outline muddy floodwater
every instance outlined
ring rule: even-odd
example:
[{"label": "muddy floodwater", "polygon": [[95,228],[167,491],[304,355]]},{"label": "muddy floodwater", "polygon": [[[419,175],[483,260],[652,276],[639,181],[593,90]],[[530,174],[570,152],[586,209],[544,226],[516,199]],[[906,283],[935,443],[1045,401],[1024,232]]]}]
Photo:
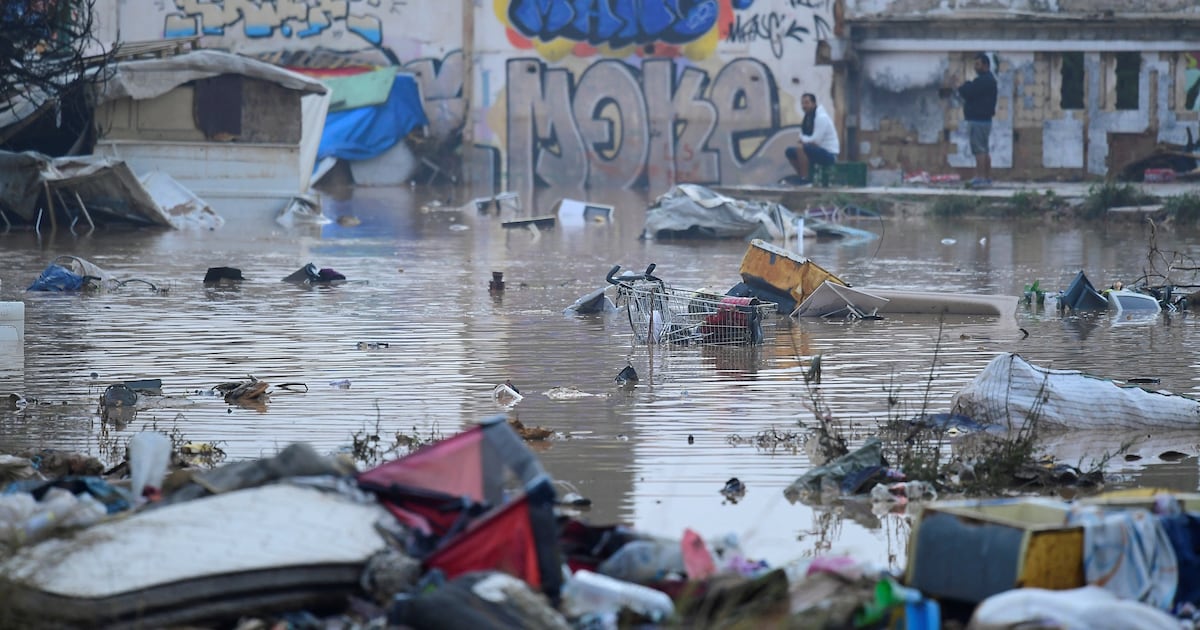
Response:
[{"label": "muddy floodwater", "polygon": [[[737,441],[768,429],[802,432],[814,423],[802,374],[814,355],[822,355],[821,396],[856,445],[892,414],[948,410],[949,399],[999,352],[1016,351],[1032,362],[1119,378],[1154,378],[1166,390],[1199,396],[1200,322],[1181,312],[1145,321],[1120,321],[1107,314],[1075,318],[1021,306],[1013,319],[892,316],[880,321],[781,321],[768,324],[765,345],[749,348],[634,346],[627,321],[618,316],[563,316],[563,308],[600,285],[612,264],[641,269],[653,261],[660,276],[676,286],[726,289],[737,281],[745,242],[659,242],[638,240],[648,197],[635,193],[591,193],[591,200],[616,205],[615,220],[541,231],[503,229],[496,215],[447,209],[467,200],[445,191],[406,189],[358,189],[348,201],[326,200],[326,215],[355,218],[319,228],[285,229],[265,220],[257,227],[201,232],[100,230],[89,234],[12,232],[0,234],[0,300],[25,302],[25,346],[0,345],[0,390],[40,401],[22,410],[0,409],[0,452],[46,447],[80,450],[117,462],[131,433],[153,426],[190,440],[216,443],[233,460],[269,454],[294,441],[307,441],[326,453],[348,447],[355,432],[450,434],[481,418],[506,411],[492,399],[493,387],[509,378],[525,397],[507,413],[560,435],[536,448],[549,472],[595,502],[587,517],[597,523],[624,521],[644,530],[678,537],[687,526],[707,536],[737,533],[749,554],[777,563],[814,554],[844,553],[902,567],[909,526],[903,514],[876,515],[860,505],[812,507],[786,501],[781,490],[811,466],[804,448],[761,449]],[[860,242],[808,241],[803,253],[853,285],[1016,295],[1031,281],[1059,290],[1082,268],[1097,286],[1136,281],[1148,267],[1149,229],[1138,223],[1051,225],[956,219],[895,218],[855,222],[881,238]],[[1133,436],[1148,444],[1136,462],[1119,456],[1109,463],[1113,483],[1197,490],[1198,432],[1179,435],[1087,435],[1061,440],[1057,448],[1070,463],[1095,458]],[[165,292],[134,282],[117,291],[85,296],[24,292],[44,267],[60,254],[84,257],[121,279],[144,279]],[[160,377],[165,395],[123,427],[101,422],[96,400],[110,382]],[[262,407],[232,406],[205,392],[214,385],[251,375],[275,385],[300,382],[307,386],[275,391]],[[298,287],[279,281],[308,262],[340,271],[350,281],[335,287]],[[1158,248],[1200,258],[1197,233],[1159,230]],[[232,288],[205,288],[200,280],[213,265],[241,268],[246,282]],[[524,216],[548,215],[559,196],[548,193],[524,201]],[[642,377],[635,389],[619,389],[613,378],[629,362]],[[746,484],[746,496],[732,504],[718,492],[732,476]],[[488,295],[492,271],[502,271],[508,288],[500,295]],[[560,400],[544,394],[558,386],[593,395]],[[1155,451],[1176,450],[1182,457],[1156,458]],[[422,209],[431,199],[449,200],[441,208]]]}]

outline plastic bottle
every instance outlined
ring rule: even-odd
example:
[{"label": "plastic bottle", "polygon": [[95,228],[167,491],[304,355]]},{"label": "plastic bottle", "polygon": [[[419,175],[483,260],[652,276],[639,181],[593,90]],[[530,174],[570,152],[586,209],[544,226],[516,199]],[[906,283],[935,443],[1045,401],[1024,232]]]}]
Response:
[{"label": "plastic bottle", "polygon": [[161,432],[144,431],[136,434],[131,438],[129,445],[129,453],[131,476],[131,487],[134,497],[141,497],[147,487],[160,488],[170,463],[172,452],[172,444],[170,438]]},{"label": "plastic bottle", "polygon": [[674,614],[674,605],[672,600],[664,593],[651,588],[619,580],[585,570],[579,570],[574,573],[564,586],[562,593],[565,607],[570,616],[580,616],[590,613],[607,613],[616,612],[623,608],[627,608],[656,622],[667,618]]},{"label": "plastic bottle", "polygon": [[639,583],[644,583],[665,578],[672,574],[683,574],[685,570],[680,542],[652,539],[628,541],[610,557],[600,564],[596,570],[600,573],[616,579]]}]

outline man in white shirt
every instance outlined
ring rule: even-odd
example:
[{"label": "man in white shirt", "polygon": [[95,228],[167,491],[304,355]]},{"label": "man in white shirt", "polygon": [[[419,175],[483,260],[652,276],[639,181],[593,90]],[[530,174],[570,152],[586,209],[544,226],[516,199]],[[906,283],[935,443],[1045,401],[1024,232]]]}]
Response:
[{"label": "man in white shirt", "polygon": [[812,165],[833,165],[841,148],[833,121],[823,108],[817,104],[816,97],[809,92],[802,95],[801,106],[805,114],[801,127],[799,139],[800,151],[795,147],[788,147],[784,153],[800,179],[798,183],[803,184],[811,183],[810,173]]}]

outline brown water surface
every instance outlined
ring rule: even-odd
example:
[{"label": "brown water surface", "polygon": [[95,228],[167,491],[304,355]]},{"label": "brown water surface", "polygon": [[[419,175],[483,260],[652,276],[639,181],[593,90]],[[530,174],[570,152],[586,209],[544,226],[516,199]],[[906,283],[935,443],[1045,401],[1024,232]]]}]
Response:
[{"label": "brown water surface", "polygon": [[[636,269],[657,262],[659,275],[676,286],[727,288],[737,281],[744,242],[659,242],[638,240],[648,197],[637,193],[592,193],[591,200],[616,205],[616,221],[543,231],[503,230],[496,215],[446,210],[463,202],[448,192],[406,189],[358,189],[350,201],[326,200],[327,215],[357,217],[359,225],[287,229],[263,220],[260,228],[195,232],[100,230],[90,234],[0,233],[0,299],[26,302],[25,348],[0,345],[0,393],[17,392],[45,403],[0,412],[0,452],[41,446],[80,450],[117,462],[131,433],[153,425],[196,441],[217,442],[230,459],[256,458],[299,440],[328,452],[345,449],[357,431],[450,433],[503,409],[491,397],[493,387],[509,378],[526,397],[509,413],[565,435],[537,448],[550,473],[596,502],[588,518],[600,523],[622,520],[649,531],[678,537],[686,526],[712,537],[735,531],[751,554],[776,563],[816,553],[848,553],[894,566],[902,565],[908,529],[904,515],[876,515],[859,505],[816,508],[786,502],[781,490],[811,466],[803,449],[763,450],[729,441],[771,428],[794,432],[813,421],[801,373],[814,355],[822,355],[821,395],[857,443],[891,414],[946,410],[951,396],[999,352],[1016,351],[1035,363],[1083,369],[1106,377],[1158,377],[1162,389],[1197,395],[1197,325],[1192,317],[1177,313],[1144,322],[1119,322],[1107,314],[1077,318],[1021,307],[1013,319],[895,316],[879,321],[781,321],[768,327],[767,344],[751,349],[634,346],[627,321],[618,316],[563,316],[563,307],[599,285],[613,263]],[[1082,268],[1098,286],[1136,280],[1147,267],[1148,230],[1132,223],[1056,227],[1003,221],[890,219],[854,223],[883,237],[859,242],[809,241],[804,253],[854,285],[1017,295],[1031,281],[1059,290]],[[154,293],[138,282],[95,296],[28,293],[23,290],[58,255],[82,256],[122,279],[140,278],[168,291]],[[1153,448],[1171,448],[1187,455],[1172,464],[1156,457],[1110,463],[1113,480],[1197,490],[1197,434],[1150,436]],[[110,382],[161,377],[165,396],[122,428],[101,421],[96,400]],[[232,407],[206,390],[249,374],[274,384],[304,382],[308,392],[277,391],[259,408]],[[341,286],[305,288],[279,282],[307,262],[335,269],[350,279]],[[238,266],[248,280],[235,288],[205,288],[200,281],[210,266]],[[1130,436],[1092,434],[1065,443],[1093,459]],[[1195,231],[1158,232],[1159,249],[1199,256]],[[558,196],[548,192],[525,202],[525,216],[547,215]],[[629,361],[643,377],[635,389],[619,389],[612,379]],[[749,491],[736,505],[717,493],[731,476],[741,479]],[[558,401],[544,394],[553,387],[574,387],[593,396]],[[496,297],[487,291],[492,271],[503,271],[508,290]],[[447,207],[421,209],[430,198],[450,195]],[[889,410],[888,394],[898,392],[899,408]]]}]

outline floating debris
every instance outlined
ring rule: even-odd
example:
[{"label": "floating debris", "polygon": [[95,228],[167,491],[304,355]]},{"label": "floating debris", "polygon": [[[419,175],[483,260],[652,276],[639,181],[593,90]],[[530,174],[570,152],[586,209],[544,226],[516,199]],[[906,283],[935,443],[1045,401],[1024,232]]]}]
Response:
[{"label": "floating debris", "polygon": [[554,433],[552,430],[541,427],[527,427],[516,418],[510,418],[508,421],[509,425],[516,431],[521,438],[527,441],[544,441],[552,437]]},{"label": "floating debris", "polygon": [[595,394],[582,391],[574,387],[555,387],[543,393],[552,400],[569,400],[594,397],[601,397],[605,394]]},{"label": "floating debris", "polygon": [[492,394],[493,398],[497,404],[506,407],[510,407],[521,401],[523,398],[518,389],[512,384],[511,380],[507,380],[502,384],[496,385],[493,389]]},{"label": "floating debris", "polygon": [[744,497],[746,490],[744,483],[734,476],[728,480],[720,492],[729,502],[735,504]]},{"label": "floating debris", "polygon": [[616,382],[621,385],[630,385],[635,384],[639,381],[639,377],[632,365],[628,365],[621,370],[615,378]]}]

